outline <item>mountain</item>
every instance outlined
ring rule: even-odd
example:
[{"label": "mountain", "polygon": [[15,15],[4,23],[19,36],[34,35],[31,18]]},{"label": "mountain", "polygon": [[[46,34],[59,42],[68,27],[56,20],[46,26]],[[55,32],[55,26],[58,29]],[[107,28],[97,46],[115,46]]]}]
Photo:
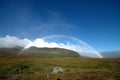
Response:
[{"label": "mountain", "polygon": [[11,56],[16,55],[24,48],[20,47],[16,47],[14,48],[0,48],[0,56]]},{"label": "mountain", "polygon": [[104,58],[120,58],[120,51],[109,51],[107,52],[101,52],[101,54],[102,54]]},{"label": "mountain", "polygon": [[78,53],[70,50],[58,48],[39,48],[35,47],[31,47],[27,49],[26,49],[20,53],[20,55],[25,56],[38,57],[40,57],[45,58],[43,57],[48,58],[65,58],[69,57],[73,58],[71,57],[77,58],[81,57]]},{"label": "mountain", "polygon": [[[86,57],[88,56],[80,56],[77,52],[70,50],[58,48],[43,48],[31,47],[27,49],[24,49],[23,51],[23,47],[15,46],[17,47],[11,48],[0,48],[0,56],[23,56],[34,57],[49,58],[69,58],[67,57],[72,58]],[[101,55],[105,58],[120,58],[120,51],[108,51],[104,52],[101,52]],[[82,52],[81,54],[83,54]]]},{"label": "mountain", "polygon": [[65,58],[69,57],[73,58],[77,58],[81,57],[78,53],[70,50],[58,48],[43,48],[31,47],[27,49],[22,50],[24,49],[21,47],[16,47],[14,48],[0,48],[0,56],[14,56],[12,55],[23,56],[34,57],[49,58]]}]

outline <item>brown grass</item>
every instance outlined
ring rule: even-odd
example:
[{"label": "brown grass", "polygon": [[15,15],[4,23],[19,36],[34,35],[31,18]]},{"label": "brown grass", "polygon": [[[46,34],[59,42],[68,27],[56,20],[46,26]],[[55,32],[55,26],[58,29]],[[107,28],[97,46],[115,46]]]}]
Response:
[{"label": "brown grass", "polygon": [[[0,74],[13,75],[11,74],[15,75],[11,77],[1,78],[3,76],[0,76],[0,80],[5,80],[3,79],[12,80],[17,80],[15,79],[22,80],[57,80],[57,78],[60,78],[62,80],[120,80],[120,59],[99,59],[81,58],[35,58],[21,57],[17,57],[13,56],[15,57],[0,57]],[[58,66],[65,70],[63,71],[65,72],[54,74],[51,73],[53,69],[53,67],[55,67]],[[19,70],[18,72],[15,70]],[[27,69],[26,67],[27,65]],[[20,71],[22,72],[19,72]]]}]

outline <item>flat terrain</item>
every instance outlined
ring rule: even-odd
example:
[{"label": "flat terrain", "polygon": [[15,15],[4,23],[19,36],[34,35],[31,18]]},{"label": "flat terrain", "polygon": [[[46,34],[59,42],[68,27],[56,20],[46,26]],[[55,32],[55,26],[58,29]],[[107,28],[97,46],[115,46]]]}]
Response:
[{"label": "flat terrain", "polygon": [[[10,56],[8,57],[2,56],[0,58],[0,80],[120,80],[120,59],[100,59],[82,58],[36,58],[28,57]],[[58,67],[62,69],[64,71],[59,71],[55,73],[54,70],[55,67]]]}]

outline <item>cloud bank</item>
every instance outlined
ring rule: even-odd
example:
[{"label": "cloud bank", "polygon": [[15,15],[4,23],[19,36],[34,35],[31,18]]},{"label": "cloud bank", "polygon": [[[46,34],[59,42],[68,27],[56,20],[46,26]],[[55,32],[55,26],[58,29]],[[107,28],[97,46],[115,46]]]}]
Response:
[{"label": "cloud bank", "polygon": [[35,41],[32,41],[26,38],[25,39],[21,39],[17,37],[13,36],[6,35],[8,36],[0,38],[0,48],[4,47],[5,48],[12,48],[18,46],[26,48],[28,48],[32,46],[39,47],[43,48],[42,47],[54,48],[58,47],[59,48],[63,48],[72,50],[76,51],[80,50],[78,51],[83,51],[85,50],[81,47],[80,46],[67,43],[68,44],[61,43],[51,42],[47,42],[43,39],[39,38],[34,40]]},{"label": "cloud bank", "polygon": [[[48,42],[41,38],[38,38],[33,41],[30,40],[26,38],[25,39],[21,39],[17,37],[13,36],[6,35],[8,36],[0,38],[0,48],[4,47],[5,48],[13,48],[17,46],[21,47],[28,48],[32,46],[38,47],[41,48],[45,47],[52,48],[62,48],[72,50],[77,52],[81,54],[79,55],[94,57],[103,57],[98,53],[97,52],[97,51],[92,48],[86,44],[86,45],[82,43],[82,45],[78,45],[80,44],[76,45],[74,44],[67,42],[69,43],[62,43],[52,42]],[[88,51],[91,51],[92,49],[92,53]],[[81,52],[85,52],[86,53],[81,53]]]},{"label": "cloud bank", "polygon": [[24,47],[31,42],[29,39],[21,39],[14,36],[10,36],[8,35],[5,37],[0,38],[0,49],[1,47],[8,48],[12,48],[17,46]]},{"label": "cloud bank", "polygon": [[48,42],[43,39],[39,39],[41,38],[37,39],[34,41],[32,43],[32,41],[24,48],[28,48],[32,46],[41,47],[55,48],[62,48],[69,49],[75,51],[84,51],[84,49],[78,45],[74,45],[69,43],[65,44],[66,43],[60,43],[52,42]]}]

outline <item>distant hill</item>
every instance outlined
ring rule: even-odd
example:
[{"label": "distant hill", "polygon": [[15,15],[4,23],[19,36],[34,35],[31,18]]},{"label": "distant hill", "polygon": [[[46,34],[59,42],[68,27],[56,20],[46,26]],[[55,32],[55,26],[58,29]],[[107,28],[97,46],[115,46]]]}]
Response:
[{"label": "distant hill", "polygon": [[[34,57],[49,58],[75,58],[84,57],[88,57],[86,56],[80,56],[77,52],[70,50],[58,48],[43,48],[31,47],[27,49],[23,50],[23,47],[19,47],[17,46],[13,48],[0,48],[0,56],[21,56]],[[120,51],[108,51],[104,52],[101,52],[101,55],[105,58],[120,58]]]},{"label": "distant hill", "polygon": [[26,49],[20,53],[20,55],[25,56],[37,57],[41,57],[52,58],[61,58],[62,57],[63,58],[69,57],[73,58],[71,57],[77,58],[81,57],[77,52],[65,49],[57,48],[39,48],[35,47],[31,47],[27,49]]},{"label": "distant hill", "polygon": [[120,58],[120,51],[109,51],[107,52],[101,52],[101,53],[104,57],[105,58]]},{"label": "distant hill", "polygon": [[62,58],[60,57],[65,58],[69,57],[73,58],[77,58],[81,57],[77,52],[65,49],[57,48],[43,48],[31,47],[22,51],[23,48],[19,47],[14,47],[16,48],[0,48],[0,56],[14,56],[12,55],[23,56],[34,57],[49,58]]},{"label": "distant hill", "polygon": [[20,48],[17,47],[15,48],[0,48],[0,56],[11,56],[16,55],[23,49],[19,47]]}]

